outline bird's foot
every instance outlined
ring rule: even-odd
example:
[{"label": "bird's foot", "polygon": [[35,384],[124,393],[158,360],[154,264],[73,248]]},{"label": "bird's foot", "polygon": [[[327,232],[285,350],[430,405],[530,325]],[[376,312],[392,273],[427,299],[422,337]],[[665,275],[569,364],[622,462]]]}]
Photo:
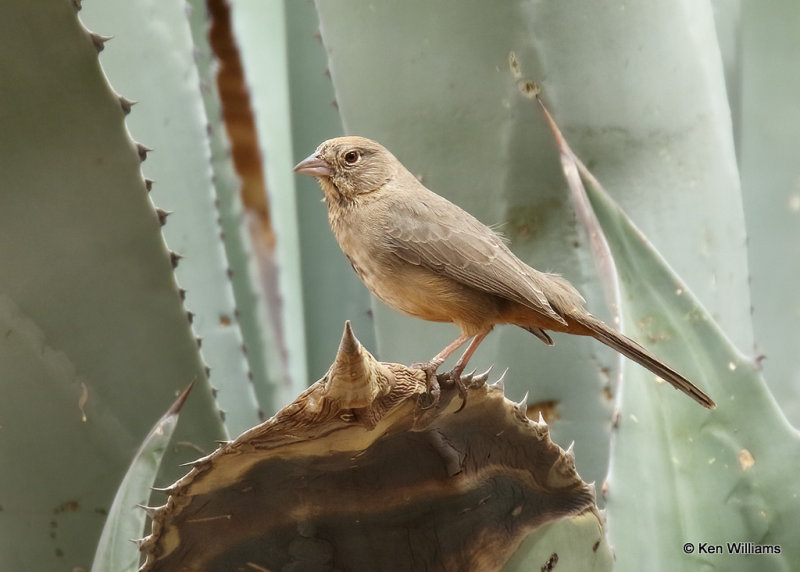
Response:
[{"label": "bird's foot", "polygon": [[411,365],[411,368],[422,370],[426,375],[426,380],[427,394],[430,400],[428,404],[422,406],[423,410],[432,408],[437,406],[440,400],[441,390],[440,388],[439,377],[436,372],[441,363],[431,361],[431,362],[416,363]]},{"label": "bird's foot", "polygon": [[411,367],[422,370],[426,375],[427,394],[430,400],[422,409],[429,409],[437,406],[440,400],[442,386],[450,387],[455,385],[463,402],[456,413],[461,411],[465,407],[467,399],[467,392],[469,388],[483,386],[487,381],[492,368],[491,367],[484,372],[476,375],[476,370],[462,375],[464,368],[457,366],[451,371],[444,373],[437,373],[437,369],[442,364],[432,361],[412,364]]},{"label": "bird's foot", "polygon": [[482,387],[487,381],[492,368],[492,366],[484,372],[476,375],[476,369],[466,374],[462,374],[463,369],[457,366],[449,372],[442,374],[438,374],[437,378],[440,383],[448,385],[455,385],[463,402],[456,412],[457,413],[461,411],[466,405],[468,388]]}]

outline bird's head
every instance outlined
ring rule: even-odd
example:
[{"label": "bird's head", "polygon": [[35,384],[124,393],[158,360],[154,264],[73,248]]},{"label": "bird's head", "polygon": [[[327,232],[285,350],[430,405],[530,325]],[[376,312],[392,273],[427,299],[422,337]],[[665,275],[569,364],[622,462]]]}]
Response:
[{"label": "bird's head", "polygon": [[379,190],[397,175],[402,166],[391,153],[375,141],[363,137],[347,136],[328,140],[319,145],[315,152],[295,166],[293,171],[314,176],[319,180],[327,200],[352,201],[359,197]]}]

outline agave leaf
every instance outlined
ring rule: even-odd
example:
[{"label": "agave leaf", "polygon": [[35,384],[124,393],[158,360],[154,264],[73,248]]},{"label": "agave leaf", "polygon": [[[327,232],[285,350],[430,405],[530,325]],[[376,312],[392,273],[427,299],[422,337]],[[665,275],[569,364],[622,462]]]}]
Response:
[{"label": "agave leaf", "polygon": [[[792,484],[783,481],[770,442],[791,443],[790,448],[800,447],[800,435],[786,423],[757,371],[757,364],[741,355],[646,239],[571,150],[546,109],[542,106],[557,140],[565,173],[587,230],[604,246],[594,253],[603,267],[614,269],[608,274],[626,307],[619,320],[623,329],[646,338],[661,353],[672,354],[669,361],[689,373],[720,400],[718,410],[709,413],[679,402],[652,383],[654,377],[638,369],[629,373],[617,396],[620,431],[615,435],[610,476],[604,488],[619,565],[623,569],[685,569],[692,563],[713,562],[727,570],[745,567],[742,555],[730,548],[728,543],[747,542],[777,546],[778,554],[762,563],[770,569],[781,569],[796,556],[783,547],[791,540],[783,528],[786,518],[800,522],[795,513],[797,506],[786,508],[780,499],[788,494]],[[632,483],[647,482],[652,494],[644,504]],[[581,178],[587,182],[594,213],[581,213],[588,194]],[[766,482],[775,494],[771,498],[755,491]],[[725,547],[708,560],[707,545]],[[636,546],[642,537],[650,538],[646,553]],[[751,422],[753,410],[758,413],[760,434]],[[722,510],[728,513],[721,524],[718,517]],[[703,520],[705,514],[713,514],[715,518]],[[755,471],[756,457],[761,466]]]},{"label": "agave leaf", "polygon": [[224,435],[178,291],[158,221],[141,174],[138,151],[125,129],[123,109],[129,107],[107,86],[96,55],[103,39],[90,36],[80,23],[70,2],[11,2],[0,24],[0,58],[5,79],[0,84],[0,107],[4,116],[0,144],[4,190],[0,197],[0,290],[3,335],[0,340],[0,422],[2,426],[0,486],[0,570],[53,570],[89,566],[110,503],[130,460],[166,401],[174,398],[176,391],[196,379],[196,396],[184,411],[167,464],[173,467]]},{"label": "agave leaf", "polygon": [[[290,168],[311,152],[321,141],[341,134],[342,127],[327,69],[327,59],[320,42],[316,13],[312,3],[240,1],[231,6],[244,69],[251,89],[251,100],[258,122],[259,140],[267,176],[273,220],[280,239],[277,245],[282,297],[288,301],[283,319],[288,332],[301,328],[305,355],[299,353],[300,337],[289,352],[305,362],[305,367],[295,366],[293,379],[298,389],[324,373],[330,360],[329,340],[337,335],[342,321],[350,319],[369,345],[374,340],[369,295],[346,263],[329,231],[325,211],[320,206],[320,192],[316,182],[306,177],[295,177]],[[272,32],[264,34],[264,25],[276,26]],[[284,397],[286,403],[294,395],[288,390]],[[302,305],[304,313],[289,309]],[[280,116],[286,123],[272,119]],[[286,128],[291,119],[291,132]]]},{"label": "agave leaf", "polygon": [[[295,178],[298,210],[301,215],[298,220],[303,278],[303,303],[306,310],[306,336],[308,351],[309,379],[316,379],[323,375],[330,360],[330,341],[338,335],[341,323],[350,319],[367,347],[374,347],[375,336],[370,295],[344,258],[329,229],[325,209],[320,207],[321,192],[315,179],[303,176]],[[290,89],[292,94],[291,109],[294,158],[296,163],[308,156],[321,141],[343,134],[342,123],[329,74],[327,55],[323,49],[316,10],[311,2],[290,2],[286,3]]]},{"label": "agave leaf", "polygon": [[113,570],[120,572],[135,571],[139,568],[140,554],[138,548],[131,540],[142,538],[147,514],[144,509],[136,510],[136,506],[141,507],[146,506],[163,457],[177,425],[181,409],[193,387],[189,386],[176,400],[166,413],[158,420],[146,437],[136,454],[116,494],[100,538],[91,571],[102,572]]},{"label": "agave leaf", "polygon": [[151,196],[157,207],[172,213],[162,231],[169,247],[182,257],[176,269],[177,282],[186,290],[186,308],[194,314],[193,329],[202,341],[203,355],[212,372],[212,383],[218,390],[217,401],[227,415],[225,422],[230,434],[238,434],[259,421],[257,402],[242,349],[243,340],[235,316],[235,302],[228,274],[229,265],[220,235],[219,214],[215,206],[216,192],[213,187],[206,114],[200,92],[200,80],[194,58],[194,48],[184,2],[176,0],[161,1],[141,0],[87,3],[80,15],[89,28],[115,37],[115,42],[103,51],[100,59],[110,83],[120,93],[139,102],[125,123],[133,136],[152,149],[143,168],[145,175],[154,180]]},{"label": "agave leaf", "polygon": [[275,397],[279,406],[285,404],[307,384],[307,371],[302,288],[297,221],[299,216],[294,188],[291,124],[290,119],[290,95],[288,82],[287,43],[284,6],[282,2],[236,2],[233,7],[232,15],[234,32],[239,42],[241,60],[250,93],[269,198],[272,225],[277,236],[276,249],[279,294],[282,301],[280,319],[287,362],[288,380]]},{"label": "agave leaf", "polygon": [[800,354],[797,350],[797,333],[800,329],[800,300],[795,286],[800,278],[800,160],[800,149],[795,141],[800,129],[800,112],[795,95],[800,91],[800,76],[795,72],[800,55],[800,4],[791,0],[781,0],[767,3],[744,2],[741,23],[741,104],[738,117],[741,129],[740,161],[744,204],[747,217],[748,246],[753,295],[753,321],[757,340],[756,353],[765,354],[764,371],[768,383],[783,410],[796,427],[800,425]]},{"label": "agave leaf", "polygon": [[614,562],[602,523],[595,511],[587,511],[582,514],[573,517],[562,519],[536,531],[525,539],[514,556],[503,568],[504,572],[524,572],[532,570],[556,570],[560,572],[598,572],[614,569]]},{"label": "agave leaf", "polygon": [[[800,524],[800,500],[791,494],[794,487],[793,475],[800,469],[800,434],[789,425],[769,392],[756,363],[738,351],[683,282],[676,275],[639,230],[590,176],[589,196],[612,251],[626,307],[622,328],[647,339],[657,352],[701,384],[718,403],[717,409],[708,413],[687,399],[678,399],[669,386],[653,384],[653,376],[638,368],[629,370],[620,396],[621,412],[618,431],[613,442],[610,472],[605,489],[611,539],[620,570],[669,570],[694,568],[704,563],[727,570],[749,570],[752,562],[738,554],[730,554],[726,543],[749,542],[782,547],[779,555],[758,556],[760,570],[787,570],[800,556],[793,532]],[[723,546],[724,553],[709,555],[698,548],[701,543]],[[686,555],[683,544],[692,543],[695,553]],[[641,541],[647,538],[647,550],[642,550]]]},{"label": "agave leaf", "polygon": [[199,0],[191,0],[190,21],[194,43],[194,52],[201,83],[201,91],[209,125],[208,129],[214,185],[217,192],[221,231],[231,271],[230,276],[236,303],[236,320],[240,327],[246,349],[245,355],[259,404],[260,419],[276,410],[275,390],[286,382],[286,373],[280,351],[281,346],[273,315],[277,310],[265,304],[265,297],[261,292],[264,281],[260,280],[248,227],[243,217],[243,206],[240,194],[241,183],[233,168],[230,153],[230,145],[223,119],[217,84],[218,64],[209,44],[209,16],[206,3]]},{"label": "agave leaf", "polygon": [[335,360],[325,376],[274,417],[193,464],[192,470],[170,488],[170,499],[155,512],[152,532],[141,545],[147,560],[142,570],[159,571],[184,567],[197,570],[270,569],[346,570],[381,569],[498,570],[528,536],[552,522],[589,512],[589,526],[574,525],[543,538],[548,559],[554,550],[568,550],[563,540],[573,541],[574,562],[610,562],[594,507],[594,488],[581,481],[574,468],[574,455],[551,442],[547,425],[527,419],[524,407],[506,400],[500,387],[475,383],[463,404],[455,387],[445,387],[439,407],[426,409],[420,398],[425,389],[425,373],[399,364],[377,362],[359,343],[347,322]]},{"label": "agave leaf", "polygon": [[741,158],[741,126],[742,66],[743,47],[742,40],[742,0],[710,0],[715,21],[715,27],[724,71],[728,102],[731,109],[731,115],[734,138],[739,158]]}]

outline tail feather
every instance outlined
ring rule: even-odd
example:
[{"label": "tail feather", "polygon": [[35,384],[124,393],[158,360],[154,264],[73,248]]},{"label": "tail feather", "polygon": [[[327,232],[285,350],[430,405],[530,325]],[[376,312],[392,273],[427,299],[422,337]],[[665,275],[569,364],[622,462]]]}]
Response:
[{"label": "tail feather", "polygon": [[524,326],[521,326],[526,330],[533,334],[546,344],[550,346],[554,345],[552,338],[548,335],[546,331],[540,328]]},{"label": "tail feather", "polygon": [[686,378],[656,357],[645,348],[633,340],[612,329],[601,321],[593,318],[580,321],[591,331],[591,336],[642,366],[646,368],[689,396],[708,409],[712,409],[716,406],[713,400]]}]

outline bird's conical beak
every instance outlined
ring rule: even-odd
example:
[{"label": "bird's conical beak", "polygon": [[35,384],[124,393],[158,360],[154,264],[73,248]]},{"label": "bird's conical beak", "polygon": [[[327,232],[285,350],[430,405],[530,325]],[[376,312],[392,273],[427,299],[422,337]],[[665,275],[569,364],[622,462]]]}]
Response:
[{"label": "bird's conical beak", "polygon": [[294,166],[294,172],[320,177],[323,176],[328,178],[331,174],[330,166],[327,162],[313,154]]}]

